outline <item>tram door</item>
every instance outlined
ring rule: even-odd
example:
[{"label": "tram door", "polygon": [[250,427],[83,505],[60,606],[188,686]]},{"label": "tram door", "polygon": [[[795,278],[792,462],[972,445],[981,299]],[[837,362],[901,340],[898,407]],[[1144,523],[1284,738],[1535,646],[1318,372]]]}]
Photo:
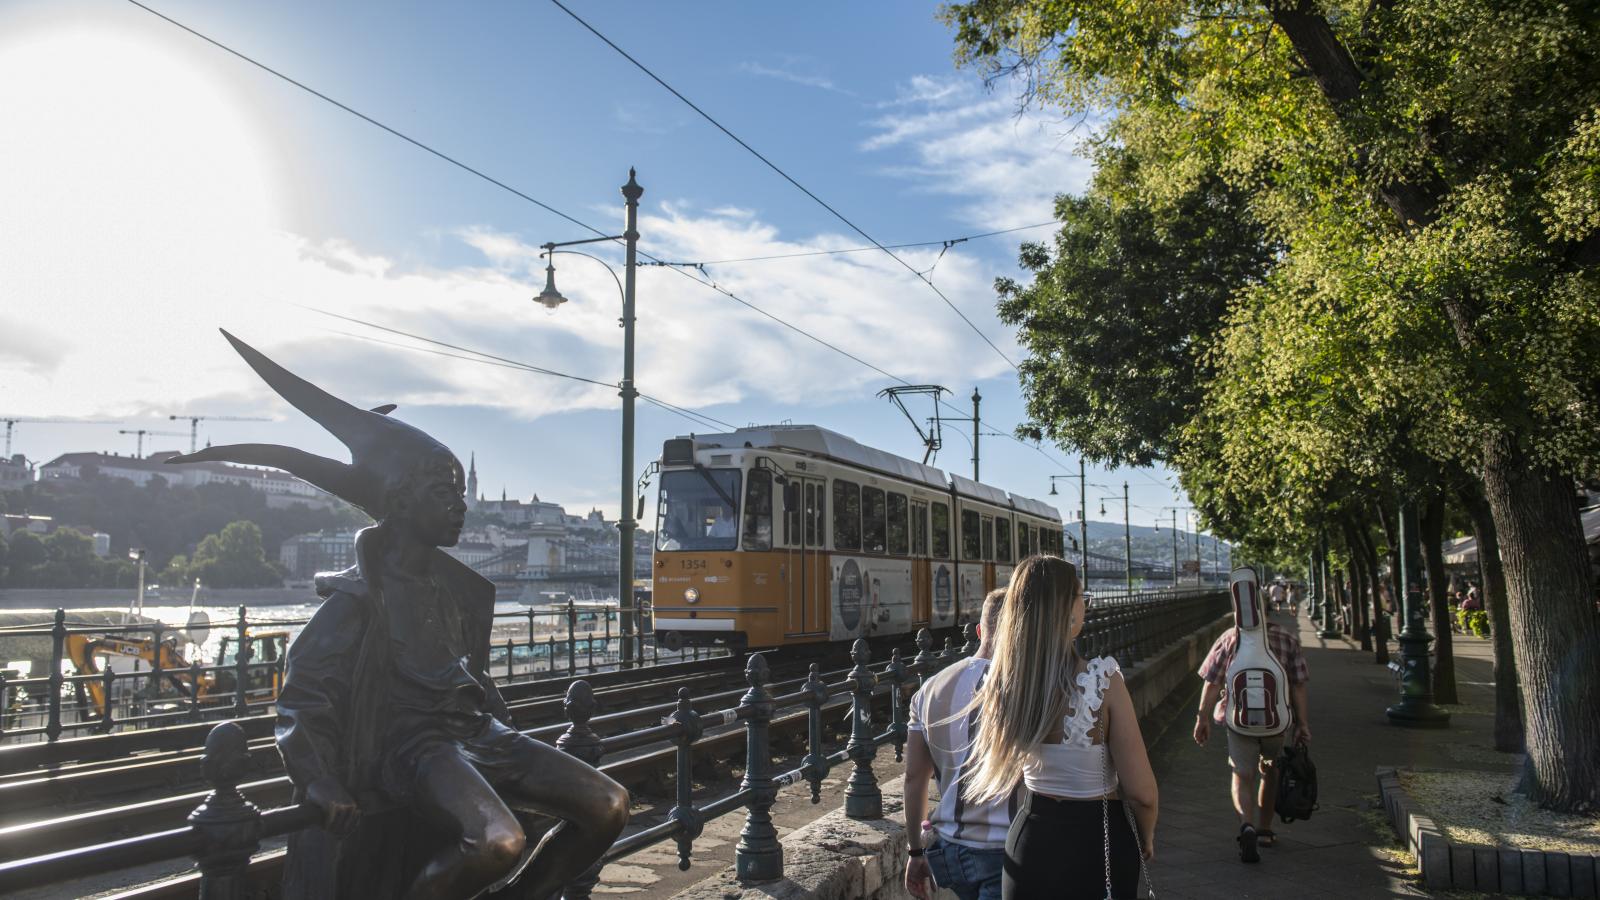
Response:
[{"label": "tram door", "polygon": [[821,479],[789,476],[785,494],[787,518],[795,524],[790,542],[793,576],[789,580],[789,606],[785,633],[789,636],[811,635],[827,632],[827,624],[824,619],[829,593],[827,555],[825,551],[825,486]]}]

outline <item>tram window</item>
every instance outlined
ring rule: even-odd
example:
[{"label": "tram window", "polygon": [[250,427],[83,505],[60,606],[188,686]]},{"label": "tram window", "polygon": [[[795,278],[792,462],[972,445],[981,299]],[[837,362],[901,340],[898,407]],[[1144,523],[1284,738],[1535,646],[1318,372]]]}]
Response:
[{"label": "tram window", "polygon": [[966,560],[976,560],[981,558],[980,516],[977,510],[961,510],[960,521],[961,559]]},{"label": "tram window", "polygon": [[834,509],[833,516],[833,549],[855,551],[861,548],[861,491],[858,484],[842,480],[834,480],[832,489]]},{"label": "tram window", "polygon": [[1010,522],[1005,519],[996,519],[995,524],[995,540],[996,560],[1003,563],[1008,563],[1012,561],[1011,548],[1011,529]]},{"label": "tram window", "polygon": [[951,555],[950,520],[948,505],[943,503],[933,503],[931,515],[932,527],[932,554],[934,558],[948,559]]},{"label": "tram window", "polygon": [[918,557],[926,557],[928,553],[928,507],[926,503],[916,502],[911,505],[911,555]]},{"label": "tram window", "polygon": [[772,473],[764,469],[752,469],[749,473],[746,484],[745,515],[743,542],[745,550],[766,551],[771,549],[773,520],[772,497]]},{"label": "tram window", "polygon": [[736,549],[739,534],[737,505],[740,492],[740,471],[736,469],[713,469],[697,468],[692,470],[676,470],[663,473],[660,488],[660,517],[657,529],[657,549],[664,551],[689,550],[727,551]]},{"label": "tram window", "polygon": [[864,552],[884,553],[886,545],[886,512],[885,493],[882,489],[867,487],[862,489],[862,548]]},{"label": "tram window", "polygon": [[1025,523],[1018,523],[1018,559],[1021,560],[1033,555],[1031,544],[1031,530],[1029,525]]},{"label": "tram window", "polygon": [[994,559],[993,519],[989,517],[984,517],[982,525],[982,559],[990,561]]},{"label": "tram window", "polygon": [[907,521],[908,501],[906,495],[890,492],[887,498],[887,550],[890,555],[899,556],[907,556],[909,549],[909,535],[907,529]]}]

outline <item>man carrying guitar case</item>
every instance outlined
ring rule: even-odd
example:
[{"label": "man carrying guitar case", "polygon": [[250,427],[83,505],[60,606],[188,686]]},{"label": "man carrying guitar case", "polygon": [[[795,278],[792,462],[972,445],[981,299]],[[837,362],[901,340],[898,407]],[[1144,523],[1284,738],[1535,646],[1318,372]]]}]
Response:
[{"label": "man carrying guitar case", "polygon": [[1213,723],[1226,726],[1233,802],[1241,822],[1237,839],[1241,861],[1259,863],[1258,847],[1274,847],[1276,837],[1271,827],[1278,797],[1277,762],[1291,733],[1296,746],[1309,743],[1308,684],[1309,672],[1297,637],[1287,629],[1267,621],[1256,573],[1248,567],[1234,570],[1230,587],[1235,611],[1235,627],[1223,633],[1213,645],[1198,673],[1205,682],[1193,738],[1202,746],[1208,741]]}]

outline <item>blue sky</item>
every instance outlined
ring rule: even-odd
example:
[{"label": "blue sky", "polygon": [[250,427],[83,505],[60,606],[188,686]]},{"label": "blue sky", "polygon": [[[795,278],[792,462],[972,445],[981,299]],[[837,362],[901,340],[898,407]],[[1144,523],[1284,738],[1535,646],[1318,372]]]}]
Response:
[{"label": "blue sky", "polygon": [[[399,402],[399,414],[478,460],[484,490],[617,509],[615,391],[433,356],[347,335],[415,343],[311,312],[330,311],[605,382],[621,367],[616,287],[593,261],[558,258],[560,287],[574,302],[548,314],[527,299],[543,285],[536,245],[587,233],[266,74],[122,0],[13,0],[0,10],[0,103],[15,126],[0,138],[0,203],[15,211],[0,228],[0,415],[114,417],[130,427],[171,428],[166,413],[266,415],[271,423],[212,423],[204,433],[216,442],[277,441],[335,454],[336,445],[258,385],[213,331],[221,325],[355,403]],[[620,185],[633,165],[644,188],[641,249],[661,258],[698,261],[860,246],[864,241],[548,3],[412,4],[152,0],[153,7],[598,228],[621,231]],[[1081,189],[1090,169],[1074,152],[1083,134],[1050,113],[1017,114],[1012,95],[952,66],[950,36],[931,3],[797,3],[575,3],[578,13],[883,243],[936,240],[1049,220],[1052,195]],[[909,424],[875,394],[888,380],[667,269],[644,269],[639,275],[639,388],[734,424],[811,421],[907,456],[921,454]],[[1023,414],[1014,371],[917,278],[880,252],[710,266],[705,276],[750,302],[900,377],[949,386],[959,406],[977,385],[989,425],[1008,432]],[[1021,352],[993,313],[993,277],[1015,273],[1016,244],[1040,230],[902,253],[1014,360]],[[1077,474],[1071,450],[1036,451],[1003,437],[984,437],[984,480],[1023,494],[1046,496],[1049,474]],[[16,450],[42,460],[68,449],[133,449],[114,427],[17,425]],[[1091,471],[1090,514],[1128,479],[1141,525],[1176,500],[1164,471]],[[654,459],[664,438],[706,428],[642,404],[636,457]],[[939,464],[969,474],[967,440],[949,432]],[[1064,513],[1076,502],[1076,483],[1061,486]]]}]

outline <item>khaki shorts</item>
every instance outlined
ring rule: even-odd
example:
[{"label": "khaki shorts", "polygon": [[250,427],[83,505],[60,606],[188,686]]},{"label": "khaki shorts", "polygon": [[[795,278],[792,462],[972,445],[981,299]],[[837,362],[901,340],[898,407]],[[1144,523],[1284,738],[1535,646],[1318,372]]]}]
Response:
[{"label": "khaki shorts", "polygon": [[1243,775],[1261,771],[1264,763],[1274,763],[1282,753],[1286,736],[1282,734],[1265,737],[1255,737],[1241,735],[1224,725],[1220,727],[1227,731],[1227,743],[1230,768],[1235,772]]}]

